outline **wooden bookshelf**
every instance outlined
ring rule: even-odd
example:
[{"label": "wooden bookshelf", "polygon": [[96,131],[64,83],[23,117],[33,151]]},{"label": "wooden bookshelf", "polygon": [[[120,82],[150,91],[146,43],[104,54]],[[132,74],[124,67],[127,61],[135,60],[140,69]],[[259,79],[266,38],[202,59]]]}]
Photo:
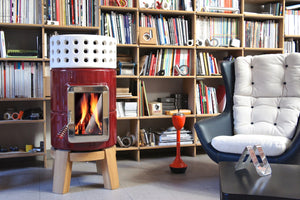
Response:
[{"label": "wooden bookshelf", "polygon": [[[117,44],[118,54],[127,53],[137,65],[135,74],[130,76],[122,75],[117,75],[117,83],[127,82],[131,82],[131,87],[135,88],[135,95],[128,97],[118,97],[116,101],[130,101],[139,103],[140,99],[140,83],[145,80],[148,99],[149,102],[156,101],[157,97],[166,97],[173,93],[184,93],[188,95],[188,107],[192,113],[188,115],[186,120],[185,129],[191,130],[194,137],[194,144],[190,145],[183,145],[183,149],[189,151],[189,155],[196,156],[196,150],[200,145],[197,141],[197,137],[193,126],[196,121],[205,118],[217,116],[219,114],[197,114],[196,109],[196,85],[200,79],[206,84],[210,86],[216,87],[223,84],[222,75],[216,75],[210,76],[197,74],[197,56],[198,52],[207,52],[213,55],[219,60],[231,55],[234,57],[259,54],[280,53],[284,53],[284,41],[288,39],[299,39],[300,35],[284,35],[285,14],[284,10],[286,3],[292,3],[296,1],[282,0],[264,0],[260,1],[252,0],[240,0],[239,4],[240,12],[235,14],[229,13],[204,12],[201,10],[196,10],[196,0],[192,1],[193,5],[193,11],[175,10],[164,10],[139,8],[138,1],[133,1],[133,7],[127,8],[100,5],[100,1],[95,1],[98,8],[95,13],[95,26],[65,25],[47,25],[44,20],[44,14],[43,4],[48,2],[45,0],[37,0],[41,15],[40,24],[0,23],[0,29],[6,32],[13,33],[12,37],[16,39],[23,36],[23,31],[28,32],[27,35],[34,33],[39,39],[37,44],[42,52],[38,58],[0,58],[0,62],[35,62],[42,63],[44,73],[46,69],[46,65],[49,65],[49,57],[46,57],[45,47],[46,43],[44,36],[46,34],[52,35],[56,32],[59,34],[93,34],[97,35],[101,34],[101,14],[113,12],[124,14],[129,13],[135,17],[136,25],[136,29],[133,33],[133,37],[136,42],[131,44]],[[154,15],[162,15],[168,17],[179,17],[183,16],[189,21],[190,31],[189,39],[193,40],[193,45],[189,46],[161,45],[148,45],[139,43],[139,18],[141,14]],[[144,76],[140,75],[141,70],[140,61],[141,56],[159,49],[178,49],[190,51],[191,58],[191,63],[189,76]],[[237,37],[240,41],[240,47],[200,46],[196,46],[197,32],[202,30],[196,24],[198,17],[217,18],[225,18],[237,20]],[[50,112],[48,105],[51,97],[44,96],[39,98],[4,98],[0,99],[0,114],[4,113],[6,108],[14,105],[27,107],[31,108],[37,102],[43,110],[43,120],[31,121],[0,121],[0,128],[6,131],[15,126],[19,127],[17,130],[21,132],[29,126],[33,131],[42,136],[45,145],[45,149],[50,149],[49,132],[50,121],[47,117]],[[245,47],[245,31],[244,23],[249,20],[256,21],[275,20],[278,24],[278,48],[255,48]],[[171,117],[167,115],[151,116],[140,116],[140,107],[138,106],[136,117],[118,117],[117,133],[120,137],[125,136],[128,132],[135,135],[138,141],[140,141],[139,129],[150,129],[154,131],[172,126]],[[281,16],[277,16],[262,14],[252,14],[248,12],[250,7],[254,9],[269,3],[279,3],[283,5],[283,11]],[[117,148],[117,152],[130,152],[136,160],[140,160],[144,151],[149,149],[156,150],[168,148],[175,148],[175,146],[153,146],[145,147],[137,143],[135,146],[127,148]],[[45,152],[31,154],[23,153],[10,154],[10,153],[1,154],[0,158],[12,157],[39,156],[44,156],[45,166],[47,158]],[[14,46],[16,45],[13,40],[6,41]],[[0,133],[0,138],[5,138],[5,134]],[[32,141],[36,135],[34,135],[27,141]],[[32,39],[32,43],[37,42]],[[38,128],[31,128],[35,126]]]}]

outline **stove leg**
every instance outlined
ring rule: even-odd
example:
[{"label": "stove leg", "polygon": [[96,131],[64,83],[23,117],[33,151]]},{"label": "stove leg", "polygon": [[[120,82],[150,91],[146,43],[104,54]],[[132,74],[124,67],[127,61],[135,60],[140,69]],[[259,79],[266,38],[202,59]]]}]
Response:
[{"label": "stove leg", "polygon": [[104,183],[104,188],[109,189],[115,189],[119,187],[119,179],[117,167],[116,156],[116,148],[114,145],[113,147],[105,149],[105,157],[101,164],[102,170],[103,179]]},{"label": "stove leg", "polygon": [[69,192],[71,177],[72,167],[72,163],[70,160],[70,151],[62,150],[56,150],[55,152],[55,156],[53,168],[53,185],[52,189],[54,193],[64,194]]}]

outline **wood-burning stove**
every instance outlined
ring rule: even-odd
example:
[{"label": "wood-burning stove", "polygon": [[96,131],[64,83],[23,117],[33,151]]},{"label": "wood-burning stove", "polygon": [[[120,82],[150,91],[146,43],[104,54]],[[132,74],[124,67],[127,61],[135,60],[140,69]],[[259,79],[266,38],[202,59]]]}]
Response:
[{"label": "wood-burning stove", "polygon": [[51,37],[50,44],[51,88],[51,143],[54,148],[76,151],[84,151],[97,150],[110,147],[116,144],[116,67],[116,42],[114,38],[96,35],[87,35],[76,34],[72,35],[59,35]]}]

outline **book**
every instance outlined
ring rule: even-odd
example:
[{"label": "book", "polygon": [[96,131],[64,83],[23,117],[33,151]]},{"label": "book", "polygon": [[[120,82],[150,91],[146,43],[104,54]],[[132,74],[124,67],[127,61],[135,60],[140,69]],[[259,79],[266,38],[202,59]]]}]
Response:
[{"label": "book", "polygon": [[4,58],[7,57],[6,49],[5,34],[3,30],[1,30],[0,33],[0,57]]},{"label": "book", "polygon": [[143,115],[146,116],[150,116],[150,112],[148,102],[145,83],[146,82],[142,81],[141,82],[142,86],[141,84],[142,90],[143,101],[142,103],[143,107],[145,107]]},{"label": "book", "polygon": [[7,57],[24,57],[37,58],[38,56],[38,51],[36,50],[31,50],[15,49],[8,49],[7,52]]}]

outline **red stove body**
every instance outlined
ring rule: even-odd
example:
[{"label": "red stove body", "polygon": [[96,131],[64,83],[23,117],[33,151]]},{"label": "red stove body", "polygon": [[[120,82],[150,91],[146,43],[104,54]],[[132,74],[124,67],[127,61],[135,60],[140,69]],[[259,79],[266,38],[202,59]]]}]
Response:
[{"label": "red stove body", "polygon": [[51,91],[51,143],[54,148],[76,151],[89,151],[98,150],[110,147],[116,144],[116,70],[116,42],[114,38],[104,36],[75,34],[73,35],[59,35],[51,37],[50,42]]},{"label": "red stove body", "polygon": [[[71,150],[76,151],[82,151],[97,150],[110,147],[116,144],[116,93],[116,73],[114,69],[105,69],[67,68],[56,68],[51,70],[51,77],[52,82],[51,87],[51,98],[52,96],[51,105],[51,143],[54,148]],[[70,93],[70,87],[90,87],[92,86],[97,87],[101,89],[105,87],[108,91],[109,102],[109,122],[108,126],[109,136],[107,141],[101,141],[105,134],[100,134],[99,137],[101,142],[95,142],[95,139],[89,142],[78,142],[72,143],[69,141],[70,123],[71,114],[67,104],[71,100],[67,98],[73,98],[67,93]],[[74,106],[74,112],[81,112],[78,107]],[[92,135],[81,135],[83,139],[90,137]],[[81,91],[77,93],[91,93],[88,91]],[[72,137],[81,137],[76,135]]]}]

